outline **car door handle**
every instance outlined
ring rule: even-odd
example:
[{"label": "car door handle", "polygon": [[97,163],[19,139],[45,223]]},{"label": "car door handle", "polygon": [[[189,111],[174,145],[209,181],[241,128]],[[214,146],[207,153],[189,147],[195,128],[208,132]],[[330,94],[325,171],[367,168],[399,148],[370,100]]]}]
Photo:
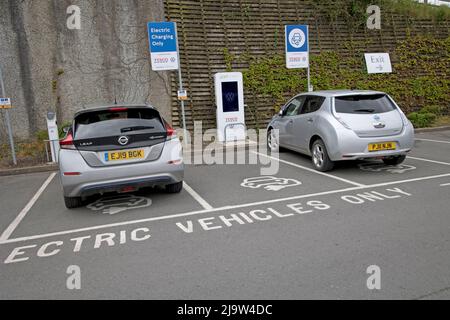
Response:
[{"label": "car door handle", "polygon": [[290,124],[294,123],[293,122],[292,118],[291,121],[290,119],[288,123]]},{"label": "car door handle", "polygon": [[311,123],[314,121],[312,118],[308,118],[307,121]]}]

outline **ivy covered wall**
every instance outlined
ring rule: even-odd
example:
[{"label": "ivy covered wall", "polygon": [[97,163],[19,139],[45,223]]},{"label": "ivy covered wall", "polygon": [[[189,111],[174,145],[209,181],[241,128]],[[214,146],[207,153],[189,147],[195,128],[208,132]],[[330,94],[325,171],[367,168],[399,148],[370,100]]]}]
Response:
[{"label": "ivy covered wall", "polygon": [[[180,42],[180,52],[183,77],[189,96],[186,106],[187,126],[192,129],[194,121],[202,120],[204,129],[214,128],[216,124],[213,76],[216,72],[231,71],[241,71],[244,75],[246,118],[248,127],[264,127],[280,106],[292,96],[306,90],[306,69],[287,70],[285,66],[284,49],[284,25],[289,24],[308,24],[310,28],[311,72],[314,90],[346,88],[371,89],[385,91],[392,95],[406,112],[413,112],[429,106],[438,105],[443,112],[449,114],[450,102],[449,89],[450,71],[450,8],[428,6],[408,0],[230,0],[165,0],[166,19],[177,22]],[[393,66],[393,74],[367,75],[363,53],[389,52]],[[366,25],[368,17],[367,9],[368,5],[378,5],[381,10],[381,30],[368,29]],[[180,125],[180,108],[177,99],[177,77],[172,74],[172,113],[174,125]]]}]

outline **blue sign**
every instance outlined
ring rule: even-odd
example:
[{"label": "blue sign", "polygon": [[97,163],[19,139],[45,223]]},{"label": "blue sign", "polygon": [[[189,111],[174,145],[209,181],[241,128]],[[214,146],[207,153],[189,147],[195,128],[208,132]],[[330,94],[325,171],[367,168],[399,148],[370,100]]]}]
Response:
[{"label": "blue sign", "polygon": [[176,23],[172,22],[149,22],[148,27],[149,45],[150,49],[152,70],[156,71],[171,70],[175,70],[179,69],[179,60],[177,46],[177,40]]},{"label": "blue sign", "polygon": [[286,66],[288,68],[309,68],[309,44],[308,25],[285,25],[285,34]]},{"label": "blue sign", "polygon": [[308,43],[308,25],[286,25],[286,52],[309,52]]},{"label": "blue sign", "polygon": [[177,52],[176,26],[174,22],[148,22],[148,31],[150,47],[150,51],[153,53],[164,52]]}]

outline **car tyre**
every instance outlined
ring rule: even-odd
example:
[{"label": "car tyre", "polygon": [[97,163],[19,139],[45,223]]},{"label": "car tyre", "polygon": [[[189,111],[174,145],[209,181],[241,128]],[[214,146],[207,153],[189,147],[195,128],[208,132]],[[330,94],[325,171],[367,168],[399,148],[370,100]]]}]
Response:
[{"label": "car tyre", "polygon": [[82,206],[82,198],[80,197],[64,197],[64,200],[66,208],[71,209],[77,208]]},{"label": "car tyre", "polygon": [[383,161],[386,165],[397,165],[403,163],[406,158],[406,156],[404,155],[400,156],[397,156],[388,158],[384,158]]},{"label": "car tyre", "polygon": [[166,185],[165,190],[168,193],[180,193],[183,188],[183,181],[180,182],[172,184]]},{"label": "car tyre", "polygon": [[312,158],[312,162],[314,166],[315,169],[319,171],[324,172],[332,170],[334,167],[334,162],[330,160],[326,147],[323,141],[319,139],[313,143],[311,150]]},{"label": "car tyre", "polygon": [[267,150],[270,152],[282,152],[283,150],[283,148],[279,145],[279,141],[278,144],[274,143],[274,138],[273,131],[274,129],[270,128],[267,134]]}]

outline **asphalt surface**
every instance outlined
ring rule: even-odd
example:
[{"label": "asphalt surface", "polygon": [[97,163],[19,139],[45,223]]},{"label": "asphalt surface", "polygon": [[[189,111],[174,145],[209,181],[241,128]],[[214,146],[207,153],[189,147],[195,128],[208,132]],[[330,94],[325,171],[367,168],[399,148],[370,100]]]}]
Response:
[{"label": "asphalt surface", "polygon": [[[416,148],[402,166],[388,167],[378,162],[353,162],[339,164],[335,170],[327,174],[320,174],[311,170],[310,158],[291,152],[280,153],[279,169],[270,181],[261,181],[261,164],[233,165],[189,165],[186,169],[186,187],[179,195],[169,195],[157,190],[145,190],[117,198],[92,198],[86,207],[75,210],[65,209],[58,179],[48,172],[0,178],[0,299],[321,299],[450,299],[450,131],[417,134]],[[68,266],[78,266],[81,273],[81,290],[71,290],[67,288]],[[377,265],[380,271],[380,289],[369,290],[367,286],[367,267]]]}]

